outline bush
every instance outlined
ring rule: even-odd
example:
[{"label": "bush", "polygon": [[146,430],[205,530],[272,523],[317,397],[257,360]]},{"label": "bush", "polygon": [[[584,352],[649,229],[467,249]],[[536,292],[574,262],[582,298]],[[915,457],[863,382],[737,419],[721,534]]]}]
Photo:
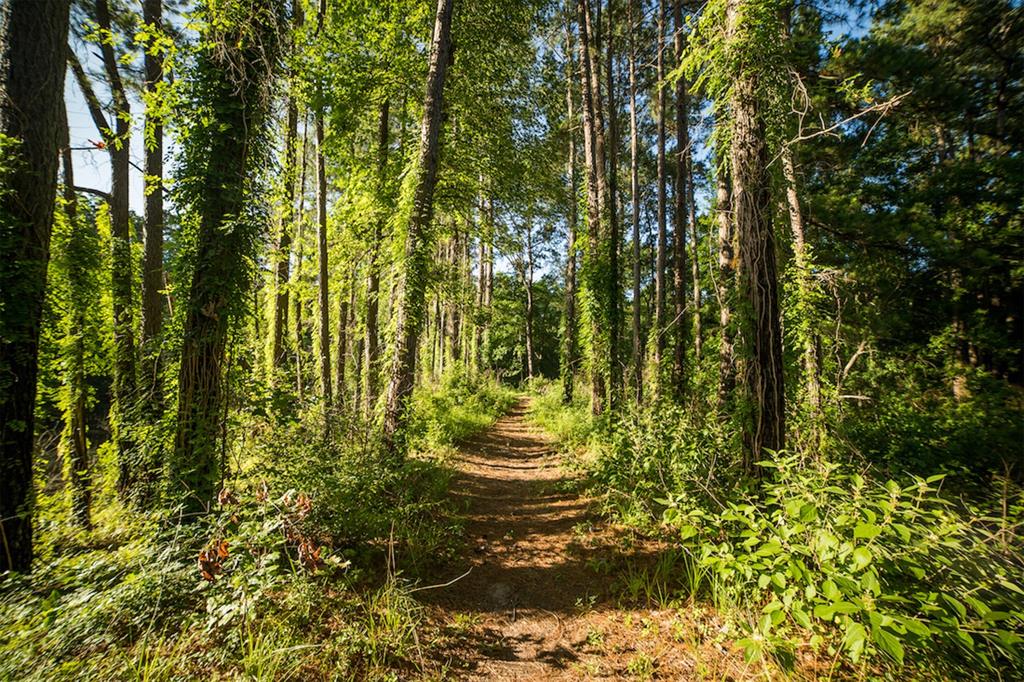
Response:
[{"label": "bush", "polygon": [[422,452],[433,451],[453,446],[471,435],[488,427],[499,417],[510,409],[515,402],[517,393],[493,379],[482,375],[473,375],[460,365],[456,365],[442,376],[438,384],[418,387],[413,395],[413,408],[408,433],[411,449]]},{"label": "bush", "polygon": [[751,604],[762,611],[757,623],[740,643],[752,659],[767,649],[792,647],[791,639],[809,631],[812,645],[841,649],[853,664],[883,654],[898,665],[911,658],[934,665],[938,653],[944,665],[961,674],[982,670],[1024,673],[1021,630],[1024,625],[1024,565],[1021,561],[1019,539],[1000,522],[968,508],[958,508],[939,494],[940,475],[902,486],[891,479],[884,484],[827,462],[806,462],[789,455],[762,464],[773,472],[755,497],[732,500],[714,512],[669,498],[663,519],[698,559],[719,601]]}]

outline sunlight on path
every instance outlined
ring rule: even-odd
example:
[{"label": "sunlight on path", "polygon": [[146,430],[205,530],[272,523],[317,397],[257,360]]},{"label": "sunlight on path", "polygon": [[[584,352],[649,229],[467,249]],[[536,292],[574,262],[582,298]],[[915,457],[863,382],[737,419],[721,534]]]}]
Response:
[{"label": "sunlight on path", "polygon": [[470,573],[447,588],[420,594],[438,631],[436,646],[443,654],[450,673],[468,679],[528,680],[547,679],[674,679],[743,674],[718,645],[712,645],[716,666],[699,662],[709,652],[699,631],[708,627],[691,608],[683,621],[680,609],[635,609],[619,607],[611,575],[619,574],[622,563],[640,567],[652,563],[657,548],[635,546],[628,537],[617,537],[588,513],[588,502],[578,496],[546,434],[527,423],[525,399],[489,430],[461,446],[460,472],[452,491],[466,506],[466,551],[438,582],[445,582],[473,567]]}]

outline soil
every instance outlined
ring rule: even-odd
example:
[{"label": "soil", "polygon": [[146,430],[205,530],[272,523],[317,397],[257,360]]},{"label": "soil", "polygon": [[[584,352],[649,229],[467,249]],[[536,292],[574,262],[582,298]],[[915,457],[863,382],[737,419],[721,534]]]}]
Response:
[{"label": "soil", "polygon": [[493,427],[462,445],[453,493],[466,506],[466,550],[433,581],[442,584],[470,572],[448,586],[416,593],[428,612],[429,665],[447,679],[540,680],[571,679],[739,679],[761,671],[746,670],[741,657],[729,648],[714,615],[672,599],[667,581],[658,579],[657,564],[665,561],[664,547],[603,523],[591,511],[592,501],[582,497],[547,435],[526,420],[527,403],[522,401]]}]

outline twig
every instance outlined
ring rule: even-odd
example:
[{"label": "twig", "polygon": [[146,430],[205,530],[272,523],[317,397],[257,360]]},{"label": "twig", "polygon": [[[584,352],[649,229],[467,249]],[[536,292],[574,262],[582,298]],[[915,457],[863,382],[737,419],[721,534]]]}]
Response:
[{"label": "twig", "polygon": [[408,593],[413,593],[427,590],[447,587],[462,579],[470,574],[472,570],[472,565],[465,573],[445,583],[418,587],[408,590]]}]

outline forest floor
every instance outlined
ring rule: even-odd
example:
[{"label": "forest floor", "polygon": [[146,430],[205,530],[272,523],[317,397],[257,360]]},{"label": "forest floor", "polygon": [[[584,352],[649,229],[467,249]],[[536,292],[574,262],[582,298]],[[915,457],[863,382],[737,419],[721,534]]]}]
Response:
[{"label": "forest floor", "polygon": [[465,551],[436,577],[439,584],[470,571],[449,586],[418,592],[428,614],[427,638],[431,661],[446,678],[513,680],[592,679],[740,679],[764,673],[760,666],[748,671],[739,652],[730,649],[720,621],[709,608],[674,602],[665,577],[672,573],[658,545],[605,523],[591,511],[591,501],[576,492],[578,486],[546,434],[528,422],[525,398],[492,427],[462,445],[452,492],[466,507]]}]

